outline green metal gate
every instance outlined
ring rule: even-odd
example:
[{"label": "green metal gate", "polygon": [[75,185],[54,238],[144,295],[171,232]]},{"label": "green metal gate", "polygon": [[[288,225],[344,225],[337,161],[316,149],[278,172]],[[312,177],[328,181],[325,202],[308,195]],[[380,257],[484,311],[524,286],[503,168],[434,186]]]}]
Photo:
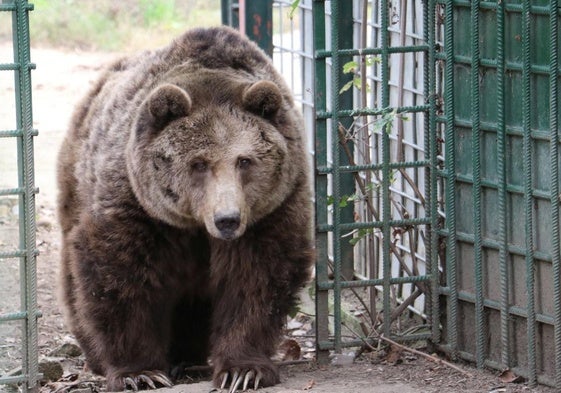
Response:
[{"label": "green metal gate", "polygon": [[[317,250],[317,343],[320,356],[328,350],[339,352],[345,347],[356,346],[375,339],[380,335],[402,341],[432,338],[435,343],[439,341],[438,283],[439,279],[437,230],[439,222],[437,195],[438,152],[436,144],[435,43],[434,4],[421,8],[421,2],[413,2],[408,16],[390,15],[398,10],[388,2],[331,1],[313,3],[314,14],[316,125],[315,133]],[[421,310],[429,319],[428,325],[420,318],[409,327],[409,333],[396,328],[402,320],[402,314],[420,298],[428,305]],[[365,304],[360,315],[360,325],[354,325],[344,314],[344,302],[352,304],[353,300]],[[404,23],[402,32],[390,32],[396,16]],[[406,60],[412,64],[408,74],[403,67]],[[406,84],[409,89],[408,100],[403,95]],[[359,294],[358,288],[368,288]],[[332,307],[333,319],[328,316]]]},{"label": "green metal gate", "polygon": [[440,233],[446,241],[446,280],[440,290],[446,309],[442,349],[473,361],[480,367],[511,368],[534,384],[538,381],[561,388],[561,305],[559,191],[560,140],[559,123],[559,7],[557,1],[455,1],[438,2],[438,16],[445,22],[442,31],[445,49],[437,54],[439,78],[442,82],[443,114],[439,116],[445,147],[445,160],[441,180],[446,192],[446,224]]},{"label": "green metal gate", "polygon": [[[527,378],[532,386],[537,381],[561,388],[561,306],[559,188],[560,153],[559,112],[559,7],[557,1],[486,1],[446,0],[412,1],[334,1],[313,1],[316,117],[315,138],[317,237],[316,296],[318,355],[321,361],[330,350],[337,352],[384,336],[400,341],[424,339],[454,357],[473,361],[477,366],[511,370]],[[358,325],[348,318],[349,308],[358,314]],[[411,312],[420,314],[423,318],[409,318]],[[360,298],[358,307],[351,299]]]},{"label": "green metal gate", "polygon": [[[4,301],[14,295],[10,281],[19,280],[20,307],[9,301],[0,303],[0,391],[3,384],[19,384],[24,391],[38,391],[38,344],[37,319],[39,315],[37,307],[36,277],[35,204],[35,195],[33,157],[33,138],[38,134],[33,128],[31,97],[31,71],[34,67],[30,60],[28,13],[34,8],[25,0],[3,0],[0,4],[0,13],[1,21],[11,20],[12,24],[13,62],[6,59],[0,59],[0,73],[13,72],[13,80],[14,102],[0,102],[4,108],[14,105],[15,119],[11,129],[0,130],[0,142],[7,142],[0,145],[0,199],[1,205],[15,208],[16,223],[19,228],[19,242],[14,245],[4,239],[0,244],[0,292]],[[0,217],[0,228],[2,236],[10,229],[6,217]],[[17,176],[14,184],[5,184],[13,181],[9,175],[11,166],[16,168]],[[9,140],[14,140],[13,151],[9,151]],[[4,86],[0,88],[11,90],[10,86]],[[9,210],[3,209],[4,214],[8,214]]]}]

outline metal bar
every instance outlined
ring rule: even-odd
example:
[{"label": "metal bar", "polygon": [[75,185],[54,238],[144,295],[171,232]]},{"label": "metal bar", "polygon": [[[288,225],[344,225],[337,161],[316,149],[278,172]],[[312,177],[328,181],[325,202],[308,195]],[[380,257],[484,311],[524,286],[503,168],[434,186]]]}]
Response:
[{"label": "metal bar", "polygon": [[[389,166],[390,158],[390,141],[388,133],[384,132],[382,136],[382,237],[383,279],[384,283],[383,288],[383,309],[389,312],[391,308],[390,302],[391,288],[391,260],[390,256],[391,238],[391,229],[387,222],[391,219],[390,182],[390,170]],[[389,84],[389,36],[388,31],[389,17],[388,12],[389,6],[387,0],[383,0],[380,4],[381,26],[380,34],[381,40],[381,78],[382,82],[381,107],[386,108],[390,107]],[[384,336],[389,337],[391,333],[391,318],[384,318],[383,325]]]},{"label": "metal bar", "polygon": [[[331,83],[330,85],[332,98],[331,103],[333,114],[331,122],[331,144],[333,165],[335,169],[332,174],[332,180],[333,188],[332,193],[334,200],[339,201],[342,195],[341,188],[341,175],[339,171],[341,154],[340,154],[338,132],[340,102],[337,97],[333,97],[340,89],[340,72],[342,65],[338,53],[340,46],[338,24],[340,0],[332,0],[330,9],[331,47],[333,53],[331,69]],[[341,219],[341,209],[339,204],[334,204],[332,215],[334,224],[333,231],[333,263],[334,285],[333,297],[334,309],[333,315],[334,317],[334,348],[337,353],[341,353],[341,288],[340,284],[342,280],[341,274],[342,270],[341,230],[338,225]]]},{"label": "metal bar", "polygon": [[391,228],[396,227],[405,227],[419,225],[425,225],[431,223],[431,218],[429,217],[427,218],[418,218],[398,220],[387,220],[367,222],[363,222],[341,223],[339,225],[331,224],[324,224],[318,226],[318,231],[323,232],[328,232],[333,230],[336,225],[343,231],[348,231],[356,229],[383,228],[387,226]]},{"label": "metal bar", "polygon": [[[381,286],[385,283],[384,279],[362,279],[364,280],[350,281],[341,281],[341,288],[357,288],[375,286]],[[422,282],[431,281],[431,276],[423,275],[425,276],[413,276],[393,277],[388,281],[392,284],[405,284]],[[318,280],[318,287],[324,290],[329,290],[334,288],[334,284],[333,281],[325,281],[319,282]]]},{"label": "metal bar", "polygon": [[522,56],[523,60],[522,83],[523,96],[522,107],[522,122],[524,131],[523,140],[523,162],[524,184],[525,193],[524,198],[525,233],[526,239],[526,285],[528,314],[527,321],[527,347],[529,382],[529,386],[535,386],[537,382],[536,355],[536,328],[535,305],[534,246],[533,233],[532,160],[531,115],[531,99],[532,95],[531,86],[531,9],[530,1],[524,1],[522,9]]},{"label": "metal bar", "polygon": [[428,189],[428,200],[430,224],[427,233],[428,248],[426,257],[427,265],[427,273],[432,276],[429,299],[432,336],[432,342],[436,344],[441,340],[440,321],[440,302],[438,290],[440,284],[439,279],[439,269],[438,250],[439,246],[438,231],[438,189],[437,185],[438,167],[437,130],[436,114],[437,110],[436,98],[436,61],[435,57],[437,49],[436,40],[436,0],[430,0],[426,5],[425,24],[424,28],[427,34],[427,41],[429,46],[428,57],[425,61],[425,76],[428,80],[425,86],[425,97],[428,101],[430,108],[426,117],[428,121],[425,125],[425,147],[428,151],[431,164],[426,172]]},{"label": "metal bar", "polygon": [[[338,112],[338,116],[343,117],[369,116],[378,116],[383,115],[388,113],[388,107],[384,108],[366,108],[347,110],[341,110]],[[418,105],[420,106],[399,107],[395,108],[396,113],[407,113],[425,112],[430,108],[426,105]],[[318,112],[318,118],[329,118],[333,116],[333,112]]]},{"label": "metal bar", "polygon": [[[531,130],[531,137],[536,140],[540,140],[549,141],[551,136],[549,130],[545,131],[539,130]],[[509,124],[506,130],[507,136],[523,136],[523,131],[522,127],[511,125]],[[498,132],[497,125],[494,123],[485,122],[481,122],[480,125],[481,130],[487,131]],[[462,119],[457,118],[455,121],[456,125],[461,127],[470,128],[472,127],[472,123],[468,120]],[[561,142],[561,134],[558,138],[558,142]],[[442,119],[439,119],[439,121],[446,122]]]},{"label": "metal bar", "polygon": [[[332,20],[332,40],[335,34],[338,40],[337,51],[332,47],[334,54],[338,59],[338,67],[333,66],[331,75],[338,74],[338,84],[336,90],[334,84],[331,93],[331,98],[338,101],[338,114],[344,110],[351,112],[354,106],[352,89],[340,93],[341,86],[353,81],[353,75],[343,72],[344,65],[353,60],[352,56],[342,53],[342,50],[353,47],[353,6],[344,0],[337,0],[340,4],[338,10],[338,20]],[[354,141],[350,140],[346,142],[347,152],[340,148],[339,127],[351,131],[354,124],[354,119],[338,115],[337,119],[333,118],[332,125],[332,141],[337,143],[337,150],[333,150],[339,154],[339,166],[349,165],[354,153]],[[339,238],[333,238],[340,242],[341,258],[341,273],[343,277],[350,278],[354,276],[354,248],[350,243]],[[339,172],[340,191],[344,195],[353,195],[356,191],[355,180],[352,174],[344,172]],[[345,208],[341,209],[339,217],[340,222],[348,222],[354,220],[354,202],[350,202]]]},{"label": "metal bar", "polygon": [[[402,342],[419,341],[426,340],[430,338],[430,334],[417,334],[404,337],[405,336],[392,335],[388,337],[397,342]],[[341,347],[345,348],[352,347],[363,347],[365,338],[363,339],[356,339],[345,341],[341,343]],[[318,343],[318,346],[323,350],[334,350],[334,345],[332,341],[323,341]],[[374,338],[370,338],[366,341],[377,344],[378,340]]]},{"label": "metal bar", "polygon": [[509,316],[509,270],[507,227],[507,208],[506,204],[507,194],[506,143],[505,98],[505,85],[506,63],[504,43],[505,39],[505,5],[502,1],[497,8],[497,123],[497,154],[498,194],[499,246],[499,267],[501,296],[500,321],[501,353],[501,361],[506,368],[510,367],[510,339]]},{"label": "metal bar", "polygon": [[[351,172],[374,171],[383,169],[382,164],[366,164],[362,165],[351,165],[338,167],[340,172]],[[430,163],[430,161],[412,161],[410,162],[395,162],[389,163],[389,168],[392,169],[419,168],[428,166]],[[334,168],[330,166],[322,166],[317,168],[318,173],[323,174],[328,174],[332,173]]]},{"label": "metal bar", "polygon": [[264,50],[271,57],[273,53],[272,34],[272,0],[262,1],[250,1],[240,0],[244,5],[243,10],[245,13],[243,20],[245,21],[244,32],[249,38],[258,44],[260,48]]},{"label": "metal bar", "polygon": [[26,250],[13,250],[15,251],[4,252],[0,252],[0,259],[4,259],[19,258],[24,257],[26,254]]},{"label": "metal bar", "polygon": [[[531,65],[530,69],[532,73],[544,75],[549,75],[549,66],[545,65]],[[523,67],[523,63],[510,61],[506,61],[506,71],[522,71]],[[493,59],[485,58],[480,58],[480,65],[489,68],[497,68],[497,61]],[[468,56],[459,55],[455,55],[454,59],[456,63],[469,65],[471,62],[471,58]],[[558,68],[558,72],[561,73],[561,69]]]},{"label": "metal bar", "polygon": [[27,312],[23,312],[4,314],[0,315],[0,323],[2,323],[19,320],[25,320],[27,317]]},{"label": "metal bar", "polygon": [[25,256],[20,258],[20,270],[23,274],[21,281],[22,308],[27,311],[24,327],[25,335],[22,345],[23,371],[28,376],[22,390],[34,392],[38,390],[38,357],[37,304],[35,236],[35,196],[33,154],[33,125],[31,95],[31,79],[29,29],[29,5],[27,0],[14,0],[16,9],[12,19],[13,29],[14,57],[17,63],[21,65],[15,73],[16,107],[16,116],[19,129],[23,130],[23,135],[17,139],[19,187],[26,191],[19,197],[20,248],[25,251]]},{"label": "metal bar", "polygon": [[[315,175],[316,231],[316,246],[317,252],[316,261],[316,356],[319,363],[324,364],[329,363],[329,352],[321,349],[318,343],[329,339],[329,292],[321,290],[317,285],[317,281],[326,281],[329,275],[328,270],[329,248],[328,233],[317,231],[317,227],[328,222],[327,200],[328,190],[328,179],[326,174],[319,174]],[[315,76],[315,87],[314,92],[315,110],[325,110],[327,97],[326,74],[326,63],[325,59],[314,58]],[[316,119],[314,132],[315,148],[314,161],[316,166],[327,166],[327,121],[323,119]],[[325,31],[325,4],[321,2],[312,2],[312,14],[314,29],[313,39],[314,43],[314,49],[325,48],[326,44]]]},{"label": "metal bar", "polygon": [[456,224],[456,195],[455,136],[454,69],[454,13],[453,0],[448,0],[445,5],[445,39],[444,44],[446,57],[445,70],[445,94],[446,134],[445,152],[446,178],[446,225],[448,232],[446,255],[447,277],[447,284],[451,289],[450,295],[447,302],[447,341],[453,353],[458,350],[458,299],[457,276],[457,247]]},{"label": "metal bar", "polygon": [[[530,5],[529,8],[532,14],[541,15],[550,15],[551,7],[546,6],[534,5]],[[525,7],[521,4],[507,3],[505,9],[506,12],[513,12],[522,13]],[[498,2],[484,1],[480,1],[480,9],[496,10],[498,6]],[[470,0],[454,0],[454,5],[466,7],[470,7],[471,3]],[[561,10],[557,9],[553,14],[561,15]],[[439,0],[439,4],[443,2],[443,0]]]},{"label": "metal bar", "polygon": [[[21,137],[25,134],[23,130],[3,130],[5,131],[0,131],[0,138],[11,137]],[[36,130],[32,130],[31,133],[32,136],[36,136],[38,135],[38,131]]]},{"label": "metal bar", "polygon": [[[427,45],[412,45],[410,46],[391,46],[384,49],[382,47],[378,48],[350,49],[341,49],[337,52],[341,55],[356,56],[377,55],[381,55],[385,49],[389,54],[402,53],[409,53],[424,52],[430,49]],[[325,58],[333,56],[333,50],[325,50],[323,51],[316,51],[316,58]]]},{"label": "metal bar", "polygon": [[549,79],[550,91],[549,98],[550,154],[550,185],[551,221],[551,254],[552,258],[554,319],[555,371],[555,386],[561,387],[561,245],[559,225],[560,221],[559,180],[559,145],[558,141],[559,129],[558,115],[559,116],[558,100],[559,88],[558,74],[559,64],[559,39],[558,0],[550,0],[550,16],[549,20],[550,32],[550,75]]},{"label": "metal bar", "polygon": [[480,58],[479,38],[479,14],[480,0],[474,0],[471,4],[471,54],[472,58],[471,65],[471,99],[472,141],[473,179],[473,219],[474,241],[474,270],[476,301],[475,303],[476,355],[476,363],[478,368],[482,368],[484,364],[485,352],[484,307],[483,280],[482,276],[483,266],[482,233],[481,229],[482,221],[482,210],[481,199],[482,195],[481,176],[481,131],[479,126],[480,122],[480,81],[479,76],[480,66],[479,62]]}]

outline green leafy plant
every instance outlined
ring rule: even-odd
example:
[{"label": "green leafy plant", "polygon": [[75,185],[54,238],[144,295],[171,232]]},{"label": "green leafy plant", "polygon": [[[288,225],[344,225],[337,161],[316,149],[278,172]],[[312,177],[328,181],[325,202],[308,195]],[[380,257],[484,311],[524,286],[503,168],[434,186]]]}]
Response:
[{"label": "green leafy plant", "polygon": [[[362,87],[362,78],[359,74],[360,64],[355,60],[348,62],[343,65],[343,73],[348,74],[353,73],[354,75],[352,80],[348,82],[340,89],[339,94],[341,94],[349,89],[354,86],[356,88],[360,90]],[[375,56],[364,56],[364,61],[366,66],[371,66],[379,62],[380,62],[380,58]],[[367,82],[366,87],[367,91],[370,91],[370,87]]]},{"label": "green leafy plant", "polygon": [[300,3],[300,0],[293,0],[290,6],[290,11],[289,15],[290,19],[293,19],[294,16],[296,11],[297,10]]}]

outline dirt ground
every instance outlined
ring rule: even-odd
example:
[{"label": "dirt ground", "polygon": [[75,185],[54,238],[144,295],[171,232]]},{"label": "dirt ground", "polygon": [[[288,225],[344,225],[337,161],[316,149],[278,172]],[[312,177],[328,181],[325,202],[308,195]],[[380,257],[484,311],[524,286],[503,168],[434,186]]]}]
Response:
[{"label": "dirt ground", "polygon": [[[83,371],[83,358],[60,353],[55,358],[53,351],[59,350],[64,344],[74,342],[65,326],[56,299],[57,279],[57,261],[60,244],[55,213],[55,157],[74,104],[83,95],[97,75],[101,66],[116,56],[115,54],[74,52],[34,48],[31,57],[38,68],[32,72],[35,127],[40,131],[35,141],[36,185],[41,189],[37,199],[37,242],[40,253],[38,260],[38,300],[42,315],[39,321],[40,358],[44,362],[50,359],[63,366],[61,380],[44,383],[42,390],[46,392],[70,392],[85,393],[104,390],[102,380]],[[459,365],[464,371],[460,372],[440,364],[429,361],[420,356],[402,353],[396,361],[389,362],[387,358],[379,354],[364,355],[354,362],[339,362],[347,365],[318,366],[312,363],[282,367],[282,383],[276,387],[263,389],[262,392],[280,393],[307,392],[395,392],[399,393],[422,392],[555,392],[545,386],[532,389],[522,383],[510,383],[500,379],[497,372],[476,370],[467,365]],[[17,242],[17,217],[13,199],[0,199],[0,252],[11,249]],[[0,264],[0,314],[13,309],[10,305],[19,303],[19,285],[17,281],[17,265]],[[8,72],[0,72],[0,129],[14,129],[13,75]],[[9,371],[11,357],[17,361],[18,327],[0,326],[0,375]],[[0,188],[14,187],[13,179],[17,179],[17,170],[14,165],[15,145],[4,138],[0,147]],[[173,389],[161,389],[161,393],[176,392],[210,392],[213,388],[204,376],[202,382],[176,385]],[[11,62],[11,45],[0,43],[0,63]],[[18,391],[9,387],[0,386],[0,391]],[[295,329],[288,335],[296,335]]]}]

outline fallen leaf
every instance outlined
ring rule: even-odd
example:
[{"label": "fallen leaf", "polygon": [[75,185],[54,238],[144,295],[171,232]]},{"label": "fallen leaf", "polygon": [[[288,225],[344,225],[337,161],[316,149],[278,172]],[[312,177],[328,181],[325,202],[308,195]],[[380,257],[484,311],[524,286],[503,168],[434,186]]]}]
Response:
[{"label": "fallen leaf", "polygon": [[385,361],[389,364],[394,365],[400,364],[402,361],[402,356],[403,350],[393,345],[391,345],[385,357]]},{"label": "fallen leaf", "polygon": [[316,380],[312,379],[310,380],[309,380],[307,385],[302,389],[304,390],[311,390],[315,385],[315,381]]},{"label": "fallen leaf", "polygon": [[502,372],[499,376],[499,378],[502,382],[507,383],[521,383],[525,381],[526,380],[522,377],[515,374],[509,369],[507,369]]},{"label": "fallen leaf", "polygon": [[296,360],[300,359],[301,355],[301,349],[299,344],[295,340],[289,339],[285,339],[279,346],[277,354],[278,358],[282,361],[287,361]]}]

